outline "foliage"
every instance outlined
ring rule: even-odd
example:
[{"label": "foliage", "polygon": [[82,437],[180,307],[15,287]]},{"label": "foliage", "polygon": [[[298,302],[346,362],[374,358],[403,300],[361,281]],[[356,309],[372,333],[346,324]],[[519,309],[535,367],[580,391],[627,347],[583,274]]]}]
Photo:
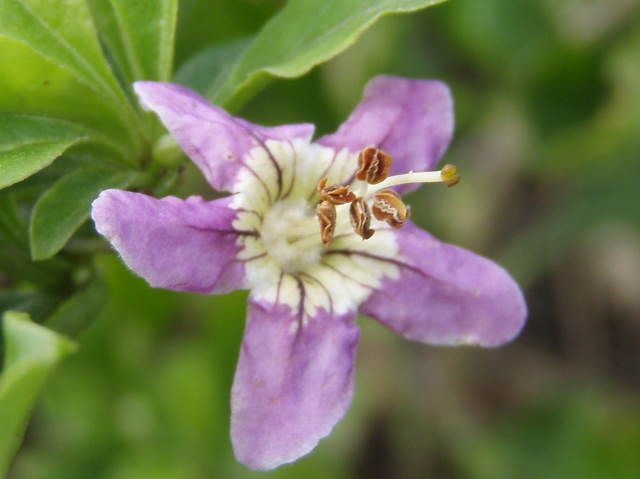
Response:
[{"label": "foliage", "polygon": [[[173,78],[178,19],[181,9],[187,18],[193,11],[202,11],[206,2],[167,0],[124,1],[120,0],[66,0],[62,3],[39,0],[0,0],[0,56],[3,60],[3,73],[0,77],[0,271],[1,299],[3,310],[16,309],[31,313],[35,320],[74,337],[95,319],[108,299],[108,291],[92,259],[105,246],[86,224],[92,200],[106,188],[128,188],[165,194],[173,190],[180,175],[180,162],[164,162],[161,151],[172,147],[159,144],[164,135],[155,118],[140,109],[130,87],[134,80],[168,81]],[[255,33],[221,53],[218,45],[194,44],[200,52],[182,69],[201,81],[206,74],[217,87],[205,86],[211,97],[227,105],[246,100],[264,84],[265,77],[295,78],[347,48],[381,16],[418,10],[439,2],[432,0],[387,0],[379,2],[292,0]],[[0,409],[23,424],[27,409],[20,416],[9,411],[21,384],[4,379]],[[0,452],[4,467],[17,446],[12,427],[2,428]],[[3,378],[10,377],[13,356],[8,357]],[[35,380],[28,400],[22,405],[28,409],[35,397]],[[13,337],[8,333],[6,350],[13,354]],[[8,316],[9,329],[14,326],[14,316]],[[51,356],[51,365],[60,358]]]}]

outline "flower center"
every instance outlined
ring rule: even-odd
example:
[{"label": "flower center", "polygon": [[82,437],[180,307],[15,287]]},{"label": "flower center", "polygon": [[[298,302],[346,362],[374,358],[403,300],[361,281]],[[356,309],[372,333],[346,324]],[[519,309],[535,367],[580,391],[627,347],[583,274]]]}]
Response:
[{"label": "flower center", "polygon": [[373,145],[362,150],[358,156],[359,167],[355,174],[355,180],[351,185],[337,184],[328,184],[328,177],[321,178],[316,188],[321,200],[315,208],[320,227],[320,237],[323,244],[328,247],[332,242],[339,220],[338,212],[336,207],[350,204],[349,213],[353,230],[364,240],[370,239],[375,233],[375,229],[371,228],[372,216],[379,221],[383,221],[393,228],[402,228],[410,216],[410,208],[402,202],[399,194],[389,187],[413,183],[443,183],[450,187],[455,185],[460,181],[455,165],[445,165],[440,171],[411,172],[399,175],[389,176],[392,162],[392,156]]},{"label": "flower center", "polygon": [[260,236],[266,252],[281,265],[282,270],[287,273],[295,273],[303,270],[310,265],[318,262],[321,256],[323,247],[317,231],[318,226],[313,205],[303,199],[286,199],[275,202],[266,215],[260,231]]},{"label": "flower center", "polygon": [[[235,185],[232,206],[238,213],[233,225],[236,230],[256,233],[239,236],[238,242],[242,247],[236,258],[245,264],[247,285],[256,300],[287,304],[296,315],[290,330],[292,334],[322,310],[335,314],[344,314],[353,310],[382,284],[383,277],[398,278],[399,268],[394,261],[401,258],[396,238],[392,231],[374,217],[367,220],[366,188],[354,213],[358,218],[356,229],[366,235],[372,227],[377,230],[375,236],[364,242],[353,228],[350,218],[351,201],[356,199],[344,186],[331,189],[331,185],[348,185],[357,174],[357,156],[346,149],[338,150],[301,141],[279,142],[269,140],[265,145],[251,150],[243,160],[247,166],[239,175]],[[370,155],[366,158],[365,180],[382,181],[387,174],[384,155]],[[318,220],[318,202],[325,198],[331,201]],[[318,191],[317,186],[323,177],[327,179]]]}]

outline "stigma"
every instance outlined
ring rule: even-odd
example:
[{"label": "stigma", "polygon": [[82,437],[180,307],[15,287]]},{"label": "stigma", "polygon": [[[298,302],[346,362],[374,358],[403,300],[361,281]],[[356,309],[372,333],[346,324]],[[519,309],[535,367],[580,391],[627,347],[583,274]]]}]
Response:
[{"label": "stigma", "polygon": [[411,172],[404,174],[389,176],[392,163],[392,158],[390,154],[374,146],[369,146],[362,150],[358,156],[358,168],[352,185],[327,185],[327,178],[323,177],[316,187],[321,199],[316,209],[322,243],[327,247],[331,244],[338,216],[336,205],[349,205],[349,216],[354,232],[365,240],[371,238],[376,231],[370,227],[372,214],[377,220],[385,222],[393,228],[402,228],[410,216],[410,207],[405,204],[393,187],[405,184],[426,183],[442,183],[449,187],[455,186],[460,180],[456,166],[449,164],[437,171]]}]

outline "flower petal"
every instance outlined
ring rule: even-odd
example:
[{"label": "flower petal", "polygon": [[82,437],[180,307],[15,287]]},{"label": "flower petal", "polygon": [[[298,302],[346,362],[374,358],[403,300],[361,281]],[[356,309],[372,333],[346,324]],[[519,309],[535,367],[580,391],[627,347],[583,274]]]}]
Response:
[{"label": "flower petal", "polygon": [[248,319],[232,392],[232,412],[231,433],[236,458],[253,469],[270,469],[295,460],[311,451],[321,439],[329,434],[335,424],[342,418],[352,399],[354,362],[359,333],[354,314],[331,316],[321,310],[305,324],[296,329],[300,317],[286,305],[252,301],[249,305]]},{"label": "flower petal", "polygon": [[505,270],[494,262],[461,248],[441,242],[410,223],[396,233],[404,265],[399,278],[394,280],[386,279],[380,289],[372,294],[359,310],[374,318],[409,339],[435,344],[476,344],[487,347],[498,346],[514,338],[520,331],[526,319],[527,309],[523,295],[519,287]]},{"label": "flower petal", "polygon": [[[449,144],[453,134],[454,122],[453,101],[448,87],[440,81],[426,80],[413,80],[389,76],[378,76],[371,80],[365,89],[364,98],[347,120],[335,133],[320,138],[317,142],[338,150],[345,147],[355,153],[367,146],[376,146],[391,154],[393,158],[391,175],[413,171],[433,170]],[[396,189],[403,192],[415,189],[416,185],[405,185]]]},{"label": "flower petal", "polygon": [[213,105],[192,91],[177,84],[145,81],[135,83],[134,88],[144,107],[155,112],[185,152],[201,170],[210,184],[216,189],[231,191],[237,174],[243,165],[245,154],[253,148],[260,146],[265,147],[266,141],[271,139],[281,141],[297,139],[310,140],[314,131],[314,126],[310,124],[295,124],[272,127],[258,126],[230,115],[223,109]]},{"label": "flower petal", "polygon": [[244,286],[244,264],[236,260],[236,256],[241,247],[237,243],[238,235],[242,233],[234,230],[232,224],[237,212],[229,207],[230,197],[209,202],[197,197],[191,197],[186,200],[170,197],[158,199],[142,194],[113,189],[103,191],[92,204],[92,215],[97,231],[108,239],[130,269],[147,280],[151,286],[175,290],[198,292],[227,292]]}]

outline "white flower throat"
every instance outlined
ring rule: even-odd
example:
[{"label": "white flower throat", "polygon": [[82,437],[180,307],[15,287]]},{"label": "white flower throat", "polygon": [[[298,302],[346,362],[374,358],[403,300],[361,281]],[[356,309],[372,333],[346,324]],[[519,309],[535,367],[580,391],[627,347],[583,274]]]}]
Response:
[{"label": "white flower throat", "polygon": [[[243,160],[247,167],[242,169],[234,186],[235,195],[232,205],[239,213],[233,225],[237,230],[256,231],[257,235],[242,235],[238,240],[243,247],[237,258],[245,261],[247,285],[255,299],[288,304],[298,315],[298,320],[292,326],[292,332],[313,317],[319,308],[334,314],[342,314],[355,309],[380,283],[384,277],[398,278],[400,257],[393,229],[398,227],[392,217],[397,211],[396,198],[388,195],[383,199],[394,204],[380,204],[393,214],[382,220],[370,215],[362,219],[363,212],[355,207],[359,221],[354,221],[354,205],[345,201],[354,197],[360,198],[360,208],[368,209],[369,202],[375,207],[375,195],[383,189],[396,184],[430,181],[451,181],[452,176],[447,180],[441,172],[412,173],[390,177],[376,165],[369,168],[369,177],[384,175],[383,179],[373,186],[357,179],[348,189],[354,192],[347,198],[336,198],[356,176],[363,177],[357,156],[346,149],[338,150],[299,140],[279,142],[270,140],[251,150]],[[328,199],[337,203],[326,206],[332,222],[325,230],[331,233],[330,240],[322,234],[320,208]],[[317,185],[325,178],[325,192]]]},{"label": "white flower throat", "polygon": [[280,200],[274,203],[265,216],[260,233],[263,244],[267,253],[279,262],[284,272],[293,274],[304,269],[320,260],[324,247],[320,240],[317,220],[315,216],[315,210],[304,198]]}]

